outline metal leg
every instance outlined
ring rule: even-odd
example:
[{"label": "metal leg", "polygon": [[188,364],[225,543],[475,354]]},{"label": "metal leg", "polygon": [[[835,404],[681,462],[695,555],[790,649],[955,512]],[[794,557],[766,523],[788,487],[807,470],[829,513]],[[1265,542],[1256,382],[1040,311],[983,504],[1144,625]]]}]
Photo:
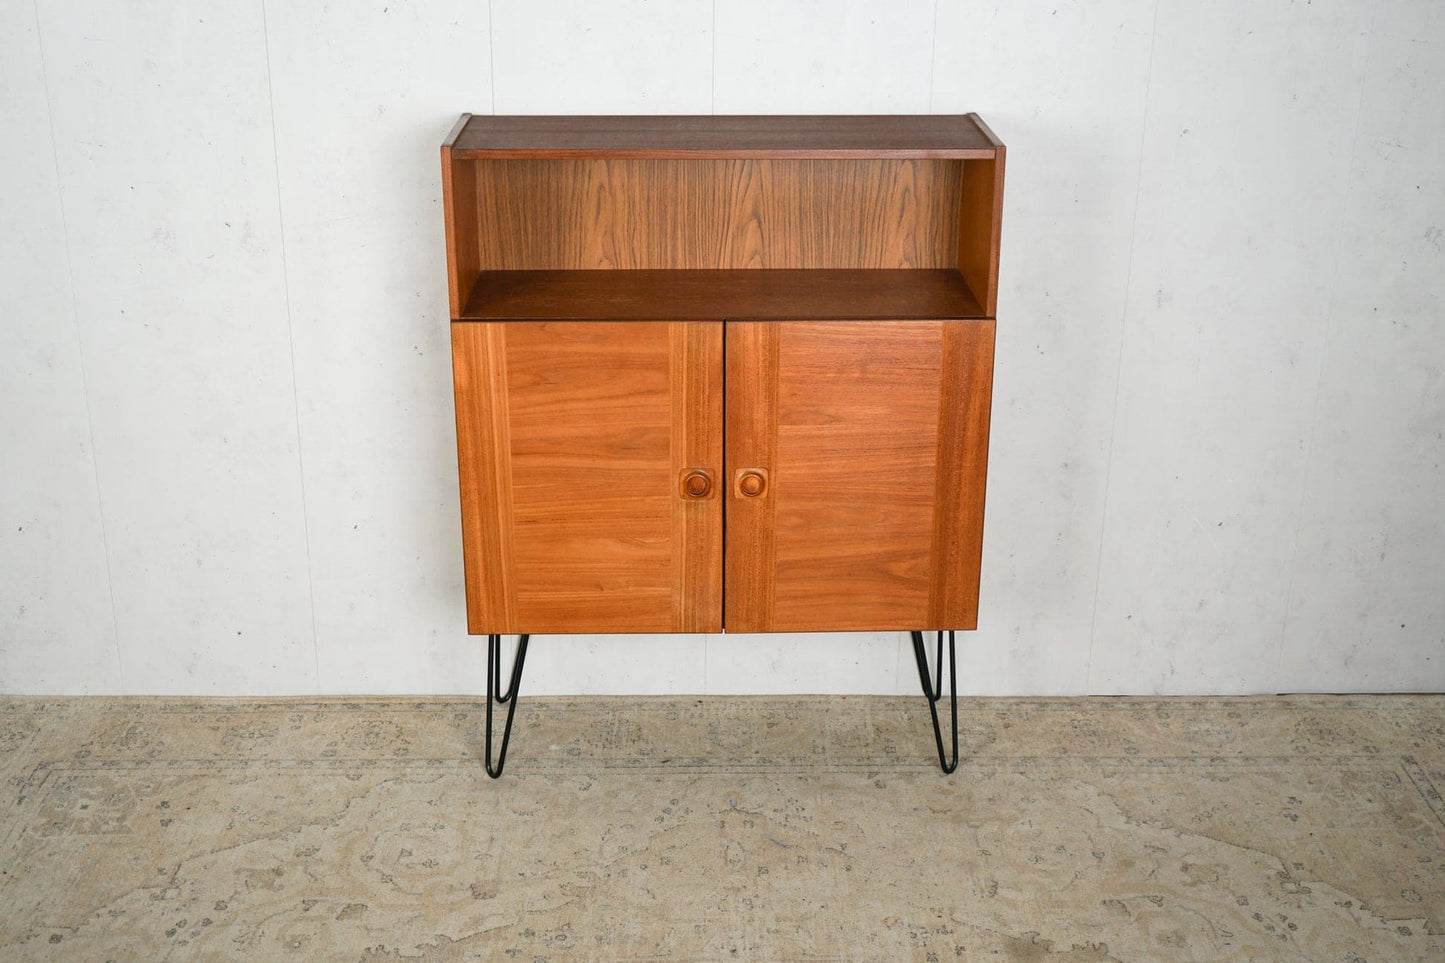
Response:
[{"label": "metal leg", "polygon": [[[516,707],[516,698],[525,660],[530,635],[524,634],[520,635],[516,651],[509,686],[504,694],[501,689],[501,634],[488,635],[488,670],[485,749],[486,753],[485,764],[488,775],[495,779],[502,774]],[[508,704],[505,724],[495,765],[493,763],[493,704]]]},{"label": "metal leg", "polygon": [[[529,636],[519,636],[519,646],[517,651],[514,655],[514,667],[508,690],[504,694],[495,688],[491,689],[493,697],[498,704],[506,704],[515,696],[517,684],[520,677],[520,670],[516,668],[521,658],[525,653],[525,649]],[[495,679],[496,686],[500,686],[501,677],[500,660],[500,636],[497,636],[498,642]],[[489,652],[489,681],[493,676],[491,670],[492,658]],[[493,637],[489,636],[489,644]]]},{"label": "metal leg", "polygon": [[948,630],[948,652],[952,741],[952,758],[946,757],[937,704],[941,694],[943,642],[943,630],[937,632],[936,658],[937,672],[936,679],[930,679],[923,631],[912,631],[912,637],[922,690],[929,703],[940,765],[945,775],[954,772],[958,763],[958,728],[955,641],[954,630]]},{"label": "metal leg", "polygon": [[[924,694],[933,702],[937,702],[941,695],[942,667],[943,667],[942,652],[943,633],[940,631],[936,633],[935,676],[931,689],[926,672],[921,677]],[[922,633],[915,633],[916,636]],[[950,641],[952,637],[950,633]]]}]

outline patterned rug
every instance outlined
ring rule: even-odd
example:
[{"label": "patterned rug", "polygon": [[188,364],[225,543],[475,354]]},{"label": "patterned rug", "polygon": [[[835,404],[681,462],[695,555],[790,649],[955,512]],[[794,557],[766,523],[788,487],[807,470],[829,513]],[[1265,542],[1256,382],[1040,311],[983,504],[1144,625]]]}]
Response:
[{"label": "patterned rug", "polygon": [[963,699],[962,760],[955,776],[940,775],[922,697],[534,698],[523,696],[504,777],[492,782],[482,769],[482,702],[456,699],[272,700],[0,699],[0,960],[808,960],[1445,960],[1445,697],[1320,697],[1221,699]]}]

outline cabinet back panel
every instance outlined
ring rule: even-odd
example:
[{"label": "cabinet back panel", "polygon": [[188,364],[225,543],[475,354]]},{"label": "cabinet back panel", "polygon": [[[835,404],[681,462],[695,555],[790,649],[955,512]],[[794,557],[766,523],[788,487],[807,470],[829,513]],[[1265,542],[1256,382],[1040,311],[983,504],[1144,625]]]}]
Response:
[{"label": "cabinet back panel", "polygon": [[963,161],[953,160],[527,160],[479,161],[474,164],[479,270],[676,269],[892,269],[957,268]]}]

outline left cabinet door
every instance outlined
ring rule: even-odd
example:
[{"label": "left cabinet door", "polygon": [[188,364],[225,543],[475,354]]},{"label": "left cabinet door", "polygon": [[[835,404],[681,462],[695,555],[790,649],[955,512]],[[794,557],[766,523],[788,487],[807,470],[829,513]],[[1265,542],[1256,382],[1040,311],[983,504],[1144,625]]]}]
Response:
[{"label": "left cabinet door", "polygon": [[453,355],[468,623],[470,633],[710,632],[722,630],[722,322],[452,322]]}]

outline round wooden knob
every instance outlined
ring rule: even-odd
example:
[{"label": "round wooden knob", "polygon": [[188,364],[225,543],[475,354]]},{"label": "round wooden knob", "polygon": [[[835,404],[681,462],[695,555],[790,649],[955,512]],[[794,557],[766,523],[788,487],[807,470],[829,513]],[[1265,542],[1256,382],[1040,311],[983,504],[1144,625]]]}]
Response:
[{"label": "round wooden knob", "polygon": [[766,487],[766,476],[759,470],[745,470],[739,474],[737,481],[737,487],[740,494],[747,497],[756,497],[762,494]]},{"label": "round wooden knob", "polygon": [[712,479],[708,472],[702,469],[690,469],[684,473],[682,481],[682,489],[685,495],[692,498],[706,498],[710,492],[712,487]]}]

